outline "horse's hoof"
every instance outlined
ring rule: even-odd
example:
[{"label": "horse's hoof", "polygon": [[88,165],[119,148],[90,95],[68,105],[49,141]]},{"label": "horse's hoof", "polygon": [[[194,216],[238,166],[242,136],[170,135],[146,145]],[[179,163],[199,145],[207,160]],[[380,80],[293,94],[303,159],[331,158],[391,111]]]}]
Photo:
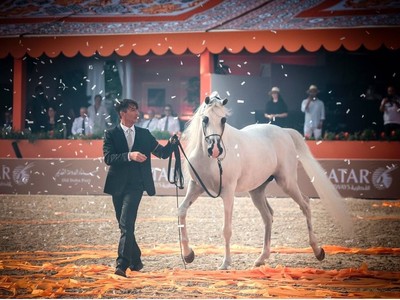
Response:
[{"label": "horse's hoof", "polygon": [[324,260],[325,256],[325,252],[323,248],[321,246],[320,250],[321,249],[320,253],[315,257],[320,261]]},{"label": "horse's hoof", "polygon": [[194,251],[191,249],[190,248],[191,252],[186,256],[184,256],[184,259],[186,263],[192,263],[194,261],[195,255]]},{"label": "horse's hoof", "polygon": [[229,268],[230,267],[224,264],[223,264],[217,269],[222,270],[228,270]]},{"label": "horse's hoof", "polygon": [[257,261],[254,263],[254,267],[259,267],[265,265],[265,262],[261,261]]}]

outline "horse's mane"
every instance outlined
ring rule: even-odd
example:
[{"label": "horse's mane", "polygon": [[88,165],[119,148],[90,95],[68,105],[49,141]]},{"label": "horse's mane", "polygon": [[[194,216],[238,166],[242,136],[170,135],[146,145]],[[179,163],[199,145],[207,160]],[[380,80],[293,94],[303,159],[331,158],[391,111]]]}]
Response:
[{"label": "horse's mane", "polygon": [[205,114],[209,115],[211,111],[215,112],[217,114],[222,117],[230,114],[229,110],[218,101],[213,101],[208,104],[202,103],[195,112],[192,118],[187,122],[186,127],[183,133],[182,138],[184,142],[185,146],[185,151],[188,155],[198,146],[203,133],[202,132],[202,118]]}]

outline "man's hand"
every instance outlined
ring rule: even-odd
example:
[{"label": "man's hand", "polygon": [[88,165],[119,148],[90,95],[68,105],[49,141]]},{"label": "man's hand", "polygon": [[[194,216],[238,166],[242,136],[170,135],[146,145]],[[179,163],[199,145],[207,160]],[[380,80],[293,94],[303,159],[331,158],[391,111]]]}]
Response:
[{"label": "man's hand", "polygon": [[146,155],[143,154],[139,152],[134,151],[136,152],[131,152],[130,151],[129,156],[131,160],[131,161],[142,162],[143,162],[147,159]]},{"label": "man's hand", "polygon": [[175,134],[169,139],[170,144],[171,143],[172,144],[177,144],[179,140],[178,136]]}]

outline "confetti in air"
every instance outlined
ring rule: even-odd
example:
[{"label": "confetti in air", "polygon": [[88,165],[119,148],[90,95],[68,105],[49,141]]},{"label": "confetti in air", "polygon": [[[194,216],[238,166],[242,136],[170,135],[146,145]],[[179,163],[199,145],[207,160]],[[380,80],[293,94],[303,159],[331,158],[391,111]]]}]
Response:
[{"label": "confetti in air", "polygon": [[237,100],[237,103],[242,104],[246,101],[243,100]]},{"label": "confetti in air", "polygon": [[242,87],[245,83],[245,81],[242,81],[241,83]]}]

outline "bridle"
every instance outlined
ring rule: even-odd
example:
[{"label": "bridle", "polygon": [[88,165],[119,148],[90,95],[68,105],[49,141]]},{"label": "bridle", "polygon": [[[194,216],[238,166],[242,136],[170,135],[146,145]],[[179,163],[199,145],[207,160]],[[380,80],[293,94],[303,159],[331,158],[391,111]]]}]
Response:
[{"label": "bridle", "polygon": [[[199,183],[208,195],[213,198],[217,198],[220,196],[222,189],[222,176],[223,172],[221,162],[225,158],[226,150],[222,138],[225,128],[226,119],[224,116],[221,120],[222,130],[221,134],[214,134],[206,135],[206,128],[208,121],[208,117],[204,115],[203,120],[202,127],[205,140],[208,144],[208,140],[212,137],[215,136],[219,137],[224,149],[224,158],[217,158],[217,162],[219,170],[219,187],[218,192],[215,196],[208,190],[197,171],[190,162],[178,138],[173,139],[172,148],[172,152],[169,158],[168,167],[168,180],[171,184],[175,184],[177,188],[182,189],[184,188],[184,180],[182,171],[181,167],[180,154],[181,151]],[[175,165],[173,178],[171,181],[170,177],[172,165],[172,157],[175,156]]]},{"label": "bridle", "polygon": [[207,135],[206,133],[206,129],[209,122],[209,120],[208,116],[203,116],[202,123],[202,127],[204,138],[207,144],[210,144],[211,142],[211,137],[218,137],[223,147],[224,148],[220,148],[219,146],[219,150],[221,150],[224,152],[224,156],[221,158],[217,158],[218,163],[225,158],[226,154],[226,151],[224,143],[222,137],[224,133],[226,121],[226,117],[222,117],[221,120],[222,131],[221,134],[217,134],[215,133]]}]

